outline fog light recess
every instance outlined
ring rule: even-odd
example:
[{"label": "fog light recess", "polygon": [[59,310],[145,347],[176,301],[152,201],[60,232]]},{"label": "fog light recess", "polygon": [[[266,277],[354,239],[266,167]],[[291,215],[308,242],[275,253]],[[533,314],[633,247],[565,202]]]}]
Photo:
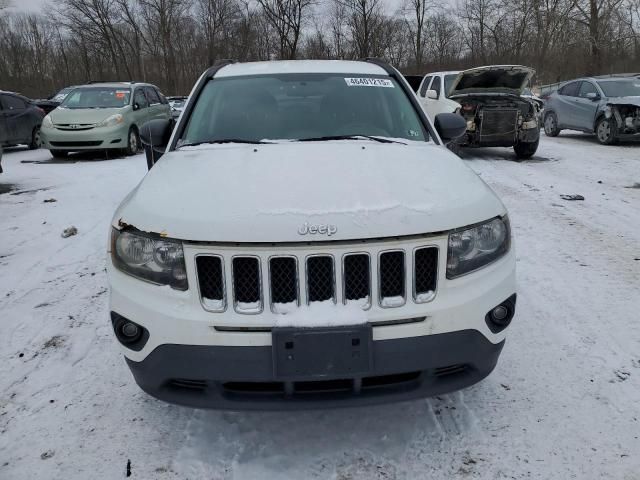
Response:
[{"label": "fog light recess", "polygon": [[485,319],[487,325],[492,333],[498,333],[506,328],[511,322],[515,313],[516,301],[516,294],[514,294],[503,302],[492,309],[486,314]]},{"label": "fog light recess", "polygon": [[111,312],[112,325],[116,336],[119,342],[124,346],[135,351],[140,351],[144,346],[148,340],[149,336],[148,330],[141,326],[114,312]]}]

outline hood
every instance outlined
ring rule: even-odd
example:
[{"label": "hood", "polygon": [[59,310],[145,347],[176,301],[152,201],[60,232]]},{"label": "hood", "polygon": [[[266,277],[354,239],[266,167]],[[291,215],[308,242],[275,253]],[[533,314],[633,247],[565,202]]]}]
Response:
[{"label": "hood", "polygon": [[629,96],[627,97],[612,97],[607,99],[606,104],[609,105],[625,105],[636,106],[640,107],[640,96]]},{"label": "hood", "polygon": [[528,67],[515,65],[496,65],[490,66],[478,67],[460,72],[451,87],[450,98],[471,94],[490,94],[494,93],[503,94],[521,95],[536,71]]},{"label": "hood", "polygon": [[50,113],[50,118],[54,124],[96,124],[103,121],[112,115],[119,113],[124,114],[127,108],[106,108],[84,109],[71,109],[59,107]]},{"label": "hood", "polygon": [[[484,182],[456,156],[442,147],[421,142],[409,145],[351,141],[300,143],[292,142],[262,145],[212,145],[186,148],[166,154],[122,203],[113,218],[114,226],[125,223],[145,232],[154,232],[182,240],[221,242],[287,242],[364,239],[439,232],[483,221],[506,212],[501,202]],[[309,226],[327,225],[325,234],[300,234],[299,229],[306,233]]]}]

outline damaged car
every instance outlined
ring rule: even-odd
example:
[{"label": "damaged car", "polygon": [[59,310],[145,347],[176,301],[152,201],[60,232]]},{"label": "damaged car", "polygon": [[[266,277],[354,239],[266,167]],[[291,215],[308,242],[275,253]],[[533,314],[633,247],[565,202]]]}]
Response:
[{"label": "damaged car", "polygon": [[538,122],[539,106],[537,101],[522,95],[536,71],[526,66],[510,65],[495,65],[474,68],[459,73],[456,79],[452,83],[448,98],[457,102],[461,105],[459,112],[467,121],[467,131],[457,145],[464,147],[513,147],[516,155],[519,159],[527,159],[534,155],[538,147],[539,139],[539,126]]},{"label": "damaged car", "polygon": [[596,135],[598,142],[605,145],[610,145],[622,140],[640,139],[640,79],[634,76],[624,77],[611,75],[578,79],[566,83],[550,95],[545,108],[544,123],[545,135],[555,137],[564,129],[578,130]]}]

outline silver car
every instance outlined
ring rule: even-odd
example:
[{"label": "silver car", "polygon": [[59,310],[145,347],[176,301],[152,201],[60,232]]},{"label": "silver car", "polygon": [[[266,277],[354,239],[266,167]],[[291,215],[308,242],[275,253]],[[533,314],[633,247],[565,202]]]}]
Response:
[{"label": "silver car", "polygon": [[597,140],[602,144],[609,145],[621,140],[640,139],[640,77],[633,75],[608,75],[610,76],[591,77],[574,80],[564,84],[549,96],[545,104],[544,121],[544,128],[546,135],[556,137],[563,128],[596,134]]}]

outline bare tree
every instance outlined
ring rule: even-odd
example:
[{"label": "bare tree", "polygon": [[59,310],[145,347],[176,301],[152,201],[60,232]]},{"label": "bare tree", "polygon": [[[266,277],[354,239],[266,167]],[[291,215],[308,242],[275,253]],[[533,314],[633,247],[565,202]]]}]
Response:
[{"label": "bare tree", "polygon": [[283,59],[292,59],[296,58],[298,44],[300,37],[302,25],[309,8],[314,4],[313,0],[257,0],[261,7],[266,18],[277,33],[279,38],[280,48],[279,56]]}]

